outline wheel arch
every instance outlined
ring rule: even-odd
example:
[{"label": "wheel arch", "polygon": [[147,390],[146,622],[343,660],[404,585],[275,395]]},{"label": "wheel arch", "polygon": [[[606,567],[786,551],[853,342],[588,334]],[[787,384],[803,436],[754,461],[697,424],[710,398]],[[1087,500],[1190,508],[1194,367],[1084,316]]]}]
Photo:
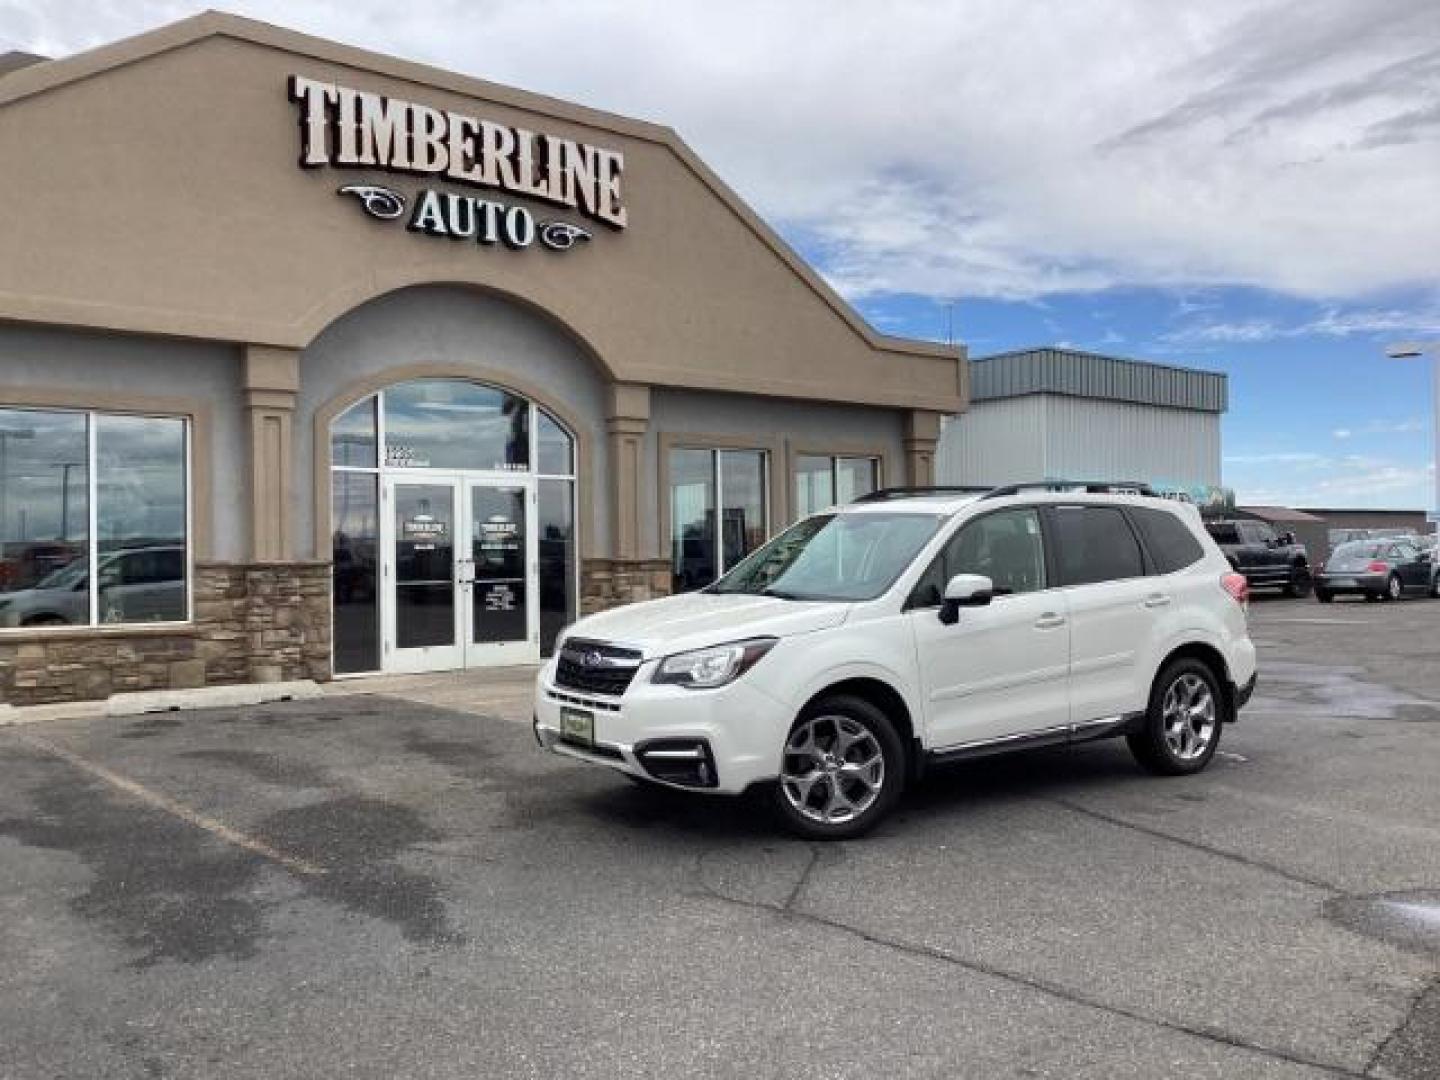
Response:
[{"label": "wheel arch", "polygon": [[906,772],[911,779],[918,775],[919,762],[923,760],[913,711],[902,693],[889,682],[872,675],[858,675],[837,680],[812,693],[801,708],[801,713],[826,697],[844,695],[860,698],[880,710],[894,725],[906,752]]},{"label": "wheel arch", "polygon": [[1156,680],[1170,664],[1179,659],[1194,659],[1206,665],[1216,677],[1225,703],[1225,722],[1234,722],[1238,714],[1237,697],[1238,691],[1223,653],[1216,647],[1206,642],[1192,640],[1174,647],[1165,655],[1156,669]]}]

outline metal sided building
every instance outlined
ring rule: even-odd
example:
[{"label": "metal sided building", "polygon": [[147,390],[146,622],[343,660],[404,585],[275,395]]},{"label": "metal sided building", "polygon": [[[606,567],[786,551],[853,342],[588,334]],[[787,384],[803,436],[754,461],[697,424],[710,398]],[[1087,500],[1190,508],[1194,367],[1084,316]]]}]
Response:
[{"label": "metal sided building", "polygon": [[1229,404],[1226,375],[1162,365],[1062,348],[1037,348],[977,358],[971,362],[971,407],[946,421],[936,455],[937,482],[981,488],[1039,478],[1149,481],[1154,485],[1184,490],[1219,487],[1221,480],[1221,417]]},{"label": "metal sided building", "polygon": [[0,62],[0,638],[0,706],[108,696],[117,692],[536,662],[576,613],[703,585],[799,515],[883,485],[930,483],[941,416],[966,408],[963,349],[882,335],[868,325],[670,129],[234,17],[209,13],[62,60],[13,55]]}]

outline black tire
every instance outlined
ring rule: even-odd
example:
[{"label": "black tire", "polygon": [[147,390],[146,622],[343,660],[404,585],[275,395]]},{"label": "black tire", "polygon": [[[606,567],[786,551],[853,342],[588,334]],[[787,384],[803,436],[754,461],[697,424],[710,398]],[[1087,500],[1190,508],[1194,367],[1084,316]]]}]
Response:
[{"label": "black tire", "polygon": [[1440,599],[1440,574],[1432,579],[1431,587],[1429,591],[1429,597],[1436,599]]},{"label": "black tire", "polygon": [[1322,603],[1331,603],[1334,599],[1334,594],[1328,590],[1317,588],[1315,591],[1315,596],[1318,601]]},{"label": "black tire", "polygon": [[[1210,763],[1218,747],[1224,723],[1229,719],[1227,700],[1221,690],[1220,680],[1208,665],[1197,659],[1182,657],[1165,666],[1153,683],[1142,730],[1127,736],[1127,742],[1132,753],[1143,768],[1154,774],[1174,776],[1198,773]],[[1196,679],[1208,691],[1212,714],[1207,742],[1194,754],[1179,752],[1166,732],[1166,704],[1172,689],[1194,685]]]},{"label": "black tire", "polygon": [[53,614],[41,614],[26,618],[21,625],[25,627],[52,627],[69,625],[63,617]]},{"label": "black tire", "polygon": [[[802,711],[792,726],[782,750],[781,776],[771,788],[771,804],[781,824],[796,835],[813,840],[840,840],[858,837],[873,828],[891,811],[901,795],[907,773],[906,750],[892,723],[878,707],[859,697],[841,694],[820,698]],[[832,761],[858,765],[874,759],[857,757],[870,747],[877,748],[881,763],[877,784],[872,785],[875,773],[847,776],[836,768],[830,772],[819,760],[826,754]],[[820,820],[836,799],[827,785],[837,783],[840,797],[848,801],[874,792],[862,811],[836,821]],[[801,786],[786,779],[801,774],[819,774],[802,793]],[[809,734],[809,749],[796,752],[797,741]],[[855,739],[848,748],[839,749],[842,737]],[[812,771],[804,771],[805,760],[812,759]]]},{"label": "black tire", "polygon": [[1399,601],[1404,595],[1403,585],[1399,576],[1392,573],[1387,580],[1385,592],[1382,598],[1388,601]]},{"label": "black tire", "polygon": [[1309,595],[1313,587],[1313,578],[1307,566],[1300,564],[1292,567],[1289,578],[1284,588],[1284,593],[1287,597],[1300,598]]}]

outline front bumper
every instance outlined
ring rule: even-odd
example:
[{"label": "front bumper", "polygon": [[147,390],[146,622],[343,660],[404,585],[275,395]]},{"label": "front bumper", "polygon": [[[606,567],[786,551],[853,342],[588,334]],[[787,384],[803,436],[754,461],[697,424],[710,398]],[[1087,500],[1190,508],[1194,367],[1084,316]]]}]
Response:
[{"label": "front bumper", "polygon": [[[537,741],[545,750],[675,787],[714,793],[740,793],[756,782],[778,776],[784,740],[793,716],[790,708],[741,680],[714,690],[691,690],[678,686],[653,684],[649,680],[655,661],[647,661],[623,695],[614,697],[578,691],[554,685],[554,661],[547,663],[537,677],[533,726]],[[582,710],[593,715],[594,745],[586,747],[562,738],[561,711],[566,708]]]},{"label": "front bumper", "polygon": [[1379,594],[1385,591],[1387,584],[1387,575],[1362,573],[1354,574],[1323,572],[1315,578],[1314,584],[1316,589],[1334,594],[1349,593]]}]

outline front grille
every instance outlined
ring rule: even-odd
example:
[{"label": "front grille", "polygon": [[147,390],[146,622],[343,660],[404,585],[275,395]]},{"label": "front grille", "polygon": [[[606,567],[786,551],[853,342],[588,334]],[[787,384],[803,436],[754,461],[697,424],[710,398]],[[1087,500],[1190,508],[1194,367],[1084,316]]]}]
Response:
[{"label": "front grille", "polygon": [[618,697],[625,692],[641,664],[642,655],[638,650],[582,639],[568,639],[557,657],[555,681],[557,685],[575,690]]}]

